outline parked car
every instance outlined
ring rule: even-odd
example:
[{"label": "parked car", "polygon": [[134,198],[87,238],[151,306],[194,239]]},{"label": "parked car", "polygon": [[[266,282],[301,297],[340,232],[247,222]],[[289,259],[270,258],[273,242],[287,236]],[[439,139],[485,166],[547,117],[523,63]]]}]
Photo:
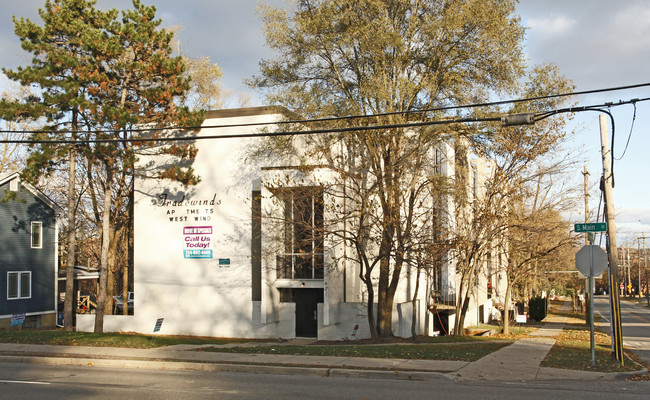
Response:
[{"label": "parked car", "polygon": [[[121,294],[117,296],[113,296],[114,314],[123,314],[123,295]],[[127,310],[128,314],[133,314],[134,304],[134,292],[128,292],[127,305]]]}]

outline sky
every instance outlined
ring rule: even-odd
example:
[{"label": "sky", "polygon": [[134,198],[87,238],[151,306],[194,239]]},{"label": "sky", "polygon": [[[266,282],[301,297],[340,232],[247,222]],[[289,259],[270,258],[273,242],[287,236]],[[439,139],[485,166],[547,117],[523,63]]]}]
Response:
[{"label": "sky", "polygon": [[[626,86],[650,82],[650,4],[645,0],[627,0],[615,2],[608,0],[521,0],[516,11],[527,28],[525,52],[530,65],[549,63],[556,64],[564,75],[573,80],[580,91]],[[251,105],[265,105],[260,95],[247,88],[243,80],[257,74],[260,60],[272,56],[262,35],[262,24],[256,12],[257,0],[142,0],[146,4],[155,4],[164,27],[181,27],[178,36],[181,51],[191,57],[208,57],[222,68],[224,88],[251,100]],[[617,240],[620,245],[637,245],[632,241],[646,233],[650,245],[650,170],[644,162],[650,154],[650,102],[639,102],[633,124],[634,107],[630,105],[611,108],[615,121],[614,157],[614,204],[616,212]],[[13,30],[11,16],[25,17],[40,23],[37,9],[44,5],[44,0],[0,0],[2,10],[0,20],[0,66],[10,68],[30,64],[30,56],[22,51]],[[598,113],[577,113],[568,128],[574,133],[569,149],[581,155],[590,173],[591,182],[594,186],[602,174],[602,167]],[[575,99],[580,105],[592,105],[650,97],[650,87],[579,96]],[[131,6],[130,0],[98,0],[97,7],[125,9]],[[590,205],[595,212],[600,194],[595,188],[590,195]],[[576,223],[584,222],[584,214],[577,212],[569,218]],[[284,0],[266,0],[270,5],[285,6]],[[581,179],[582,168],[575,170],[575,176]]]}]

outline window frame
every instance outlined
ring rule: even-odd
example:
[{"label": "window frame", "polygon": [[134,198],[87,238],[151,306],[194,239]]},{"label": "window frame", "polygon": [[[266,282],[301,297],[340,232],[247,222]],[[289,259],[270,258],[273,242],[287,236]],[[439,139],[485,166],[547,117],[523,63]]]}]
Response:
[{"label": "window frame", "polygon": [[[31,249],[43,249],[43,223],[40,221],[31,221],[30,239]],[[38,227],[37,231],[38,235],[38,242],[35,242],[35,228]]]},{"label": "window frame", "polygon": [[[32,299],[32,271],[7,271],[7,300],[17,300]],[[11,294],[11,285],[12,281],[11,276],[16,275],[15,281],[16,280],[15,284],[16,286],[15,291],[16,295],[14,297],[10,296]],[[23,288],[24,280],[25,275],[27,279],[29,293],[25,296]]]},{"label": "window frame", "polygon": [[[282,239],[284,249],[277,258],[277,275],[279,279],[304,280],[324,280],[324,197],[323,188],[319,186],[297,186],[281,188],[276,194],[282,203],[283,213],[283,235]],[[304,265],[301,269],[298,264]]]}]

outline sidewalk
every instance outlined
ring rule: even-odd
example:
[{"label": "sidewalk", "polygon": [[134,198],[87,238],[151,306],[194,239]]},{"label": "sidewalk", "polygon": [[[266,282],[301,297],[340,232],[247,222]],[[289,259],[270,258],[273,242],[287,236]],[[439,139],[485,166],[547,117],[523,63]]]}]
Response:
[{"label": "sidewalk", "polygon": [[[214,345],[197,346],[191,345],[180,345],[151,349],[139,349],[96,347],[19,344],[0,344],[0,362],[14,362],[97,367],[240,372],[304,375],[328,377],[361,377],[368,378],[425,380],[444,377],[458,381],[467,380],[512,381],[544,381],[564,379],[616,379],[619,374],[544,368],[539,365],[555,343],[555,338],[562,330],[567,318],[550,315],[545,321],[545,325],[536,332],[474,362],[437,360],[417,360],[316,356],[228,353],[196,351],[202,347],[213,347]],[[304,339],[297,339],[286,344],[306,344]]]},{"label": "sidewalk", "polygon": [[[510,346],[505,347],[459,369],[456,373],[452,374],[456,380],[523,381],[570,379],[613,379],[619,374],[559,369],[541,367],[541,363],[556,342],[555,338],[561,333],[567,318],[550,314],[544,321],[544,326],[526,338],[518,340]],[[570,311],[570,306],[566,301],[561,311]]]}]

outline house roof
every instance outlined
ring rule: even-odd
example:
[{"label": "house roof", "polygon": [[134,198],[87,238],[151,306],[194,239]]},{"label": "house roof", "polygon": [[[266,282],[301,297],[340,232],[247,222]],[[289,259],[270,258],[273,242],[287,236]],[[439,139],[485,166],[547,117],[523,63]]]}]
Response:
[{"label": "house roof", "polygon": [[[79,280],[99,279],[99,271],[96,269],[92,269],[86,266],[74,266],[74,279]],[[58,275],[58,281],[66,281],[66,270],[60,268]]]},{"label": "house roof", "polygon": [[7,172],[0,174],[0,185],[5,183],[11,180],[15,177],[19,175],[19,172],[17,171],[11,171]]},{"label": "house roof", "polygon": [[205,119],[227,118],[238,117],[243,117],[263,115],[281,114],[289,118],[297,118],[296,114],[281,106],[263,106],[259,107],[252,107],[231,109],[213,110],[207,111],[205,114]]},{"label": "house roof", "polygon": [[63,209],[59,206],[42,192],[27,182],[23,182],[20,178],[20,171],[11,171],[11,172],[0,174],[0,185],[2,185],[13,180],[14,179],[18,179],[20,184],[35,196],[38,198],[51,208],[57,211],[61,211]]}]

